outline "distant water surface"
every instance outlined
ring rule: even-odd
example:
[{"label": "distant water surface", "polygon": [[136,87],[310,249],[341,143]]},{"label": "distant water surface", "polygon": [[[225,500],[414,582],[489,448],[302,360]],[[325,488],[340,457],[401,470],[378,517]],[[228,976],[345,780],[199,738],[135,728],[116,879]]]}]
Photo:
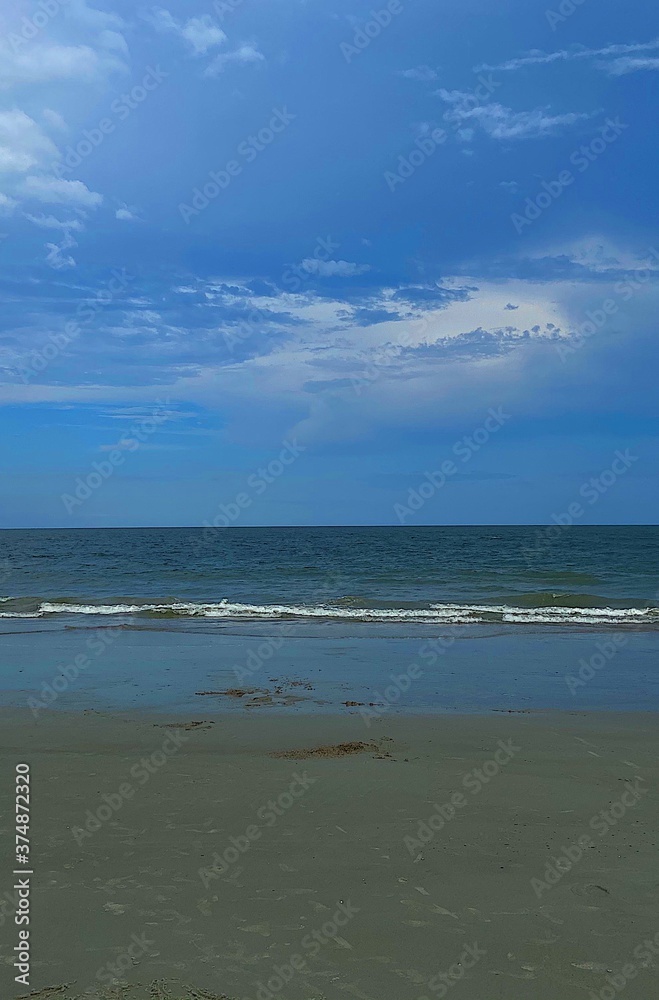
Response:
[{"label": "distant water surface", "polygon": [[288,619],[314,622],[425,625],[592,626],[655,629],[659,623],[659,527],[652,526],[502,527],[235,528],[18,530],[0,532],[0,618],[68,620],[88,615],[136,620],[180,618],[252,622]]}]

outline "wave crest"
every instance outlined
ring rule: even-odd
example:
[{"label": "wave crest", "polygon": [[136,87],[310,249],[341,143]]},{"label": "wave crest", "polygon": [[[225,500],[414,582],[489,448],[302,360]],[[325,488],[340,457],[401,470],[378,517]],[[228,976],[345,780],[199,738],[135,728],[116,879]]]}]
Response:
[{"label": "wave crest", "polygon": [[659,608],[649,607],[639,608],[577,607],[558,604],[531,607],[508,604],[493,605],[459,604],[454,603],[432,604],[425,608],[397,607],[382,608],[355,606],[352,600],[320,605],[264,605],[240,603],[225,600],[215,603],[184,602],[95,604],[60,601],[35,601],[3,599],[5,606],[9,600],[16,606],[0,612],[0,618],[40,618],[50,615],[63,614],[74,615],[166,617],[194,617],[239,620],[299,620],[421,623],[436,625],[483,624],[496,622],[517,624],[642,625],[659,624]]}]

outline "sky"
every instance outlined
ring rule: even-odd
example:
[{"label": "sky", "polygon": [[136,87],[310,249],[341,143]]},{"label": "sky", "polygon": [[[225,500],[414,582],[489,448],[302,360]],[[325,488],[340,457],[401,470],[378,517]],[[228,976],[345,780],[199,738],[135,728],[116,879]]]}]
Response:
[{"label": "sky", "polygon": [[75,0],[3,1],[0,16],[0,527],[354,524],[654,523],[659,496],[657,394],[659,267],[656,110],[659,93],[659,42],[652,4],[604,0],[388,0],[223,0],[148,4]]}]

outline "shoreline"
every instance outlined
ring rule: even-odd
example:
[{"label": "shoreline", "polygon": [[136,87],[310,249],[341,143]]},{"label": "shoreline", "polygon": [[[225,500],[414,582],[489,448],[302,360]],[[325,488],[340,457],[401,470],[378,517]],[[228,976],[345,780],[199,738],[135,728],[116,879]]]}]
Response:
[{"label": "shoreline", "polygon": [[[191,713],[261,711],[283,708],[294,714],[344,711],[348,702],[367,708],[376,703],[405,714],[484,712],[514,710],[659,711],[659,673],[656,668],[656,634],[652,632],[522,632],[485,630],[477,633],[437,630],[434,635],[388,634],[383,628],[336,633],[334,625],[326,629],[295,625],[283,636],[266,629],[164,630],[105,628],[47,630],[38,629],[0,635],[4,667],[0,675],[1,703],[18,707],[34,703],[37,710],[62,709],[124,711],[135,709]],[[242,697],[220,694],[238,690],[249,693]]]}]

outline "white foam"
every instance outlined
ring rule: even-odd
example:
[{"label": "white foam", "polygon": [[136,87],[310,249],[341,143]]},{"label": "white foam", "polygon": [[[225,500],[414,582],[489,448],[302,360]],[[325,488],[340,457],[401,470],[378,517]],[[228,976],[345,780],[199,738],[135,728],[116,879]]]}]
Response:
[{"label": "white foam", "polygon": [[32,618],[41,617],[41,611],[35,612],[0,612],[0,618]]},{"label": "white foam", "polygon": [[520,624],[569,624],[608,625],[632,623],[659,623],[659,608],[629,609],[557,607],[525,608],[503,605],[463,605],[452,603],[431,605],[429,609],[396,609],[350,608],[327,605],[254,605],[223,600],[217,603],[199,603],[193,602],[92,605],[88,604],[43,602],[33,611],[0,612],[1,618],[36,618],[51,614],[94,615],[171,614],[189,617],[218,618],[244,620],[274,620],[286,618],[347,621],[400,622],[435,624],[476,624],[497,621]]}]

